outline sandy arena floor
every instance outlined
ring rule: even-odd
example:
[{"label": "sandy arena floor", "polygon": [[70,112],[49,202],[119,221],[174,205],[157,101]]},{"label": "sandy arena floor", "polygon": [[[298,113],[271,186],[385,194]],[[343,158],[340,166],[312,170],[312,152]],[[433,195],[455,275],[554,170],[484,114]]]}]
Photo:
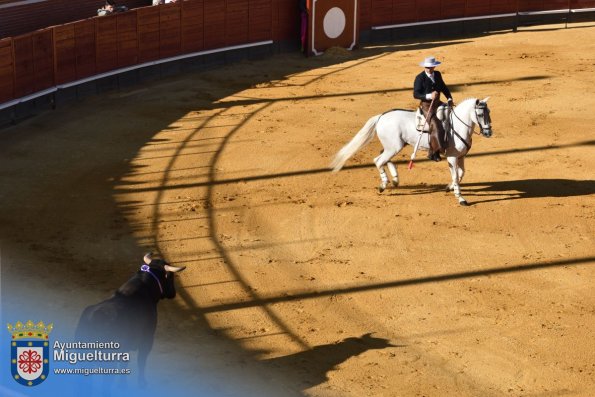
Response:
[{"label": "sandy arena floor", "polygon": [[[43,310],[65,313],[64,327],[72,329],[82,308],[107,296],[134,272],[144,251],[157,250],[173,263],[189,266],[179,279],[177,299],[160,304],[160,323],[149,366],[176,358],[167,368],[178,373],[191,388],[194,376],[201,378],[201,389],[212,395],[405,396],[595,396],[595,200],[594,101],[595,27],[589,24],[547,26],[455,40],[374,46],[347,53],[337,50],[315,59],[287,53],[264,61],[244,62],[201,73],[187,74],[125,91],[105,94],[34,118],[0,132],[0,229],[5,303],[18,307],[18,294],[44,294]],[[444,188],[450,178],[446,162],[429,163],[423,153],[412,172],[405,168],[411,148],[398,155],[401,186],[377,194],[378,174],[371,161],[381,148],[377,140],[358,153],[339,174],[327,171],[333,155],[374,115],[392,108],[415,108],[411,85],[423,58],[431,54],[444,62],[439,68],[458,102],[468,97],[488,97],[495,132],[491,140],[475,135],[462,191],[472,206],[463,208]]]}]

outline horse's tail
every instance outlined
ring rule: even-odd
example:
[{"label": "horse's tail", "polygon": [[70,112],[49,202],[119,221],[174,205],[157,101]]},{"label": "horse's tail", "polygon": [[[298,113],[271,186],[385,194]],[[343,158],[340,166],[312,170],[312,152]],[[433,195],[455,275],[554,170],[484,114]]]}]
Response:
[{"label": "horse's tail", "polygon": [[370,118],[358,133],[353,137],[351,141],[347,144],[337,153],[330,166],[334,172],[338,172],[344,165],[348,159],[352,157],[355,153],[370,142],[374,138],[376,125],[381,115],[377,115]]}]

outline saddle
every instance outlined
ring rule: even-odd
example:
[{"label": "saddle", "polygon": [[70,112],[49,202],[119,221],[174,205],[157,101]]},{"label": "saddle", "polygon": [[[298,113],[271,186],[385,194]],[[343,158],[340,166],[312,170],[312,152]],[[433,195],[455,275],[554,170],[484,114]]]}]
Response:
[{"label": "saddle", "polygon": [[[436,113],[437,118],[442,122],[445,131],[449,131],[450,125],[450,118],[451,108],[446,104],[442,104],[437,108]],[[429,123],[425,123],[426,119],[422,112],[421,107],[417,107],[415,118],[416,122],[416,130],[425,133],[429,132]]]}]

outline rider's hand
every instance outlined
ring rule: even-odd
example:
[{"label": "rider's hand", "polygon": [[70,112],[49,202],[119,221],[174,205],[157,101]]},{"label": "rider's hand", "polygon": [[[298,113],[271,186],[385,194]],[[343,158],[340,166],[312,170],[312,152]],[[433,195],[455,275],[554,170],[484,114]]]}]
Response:
[{"label": "rider's hand", "polygon": [[435,91],[433,91],[432,94],[432,100],[434,100],[438,98],[439,96],[439,92]]},{"label": "rider's hand", "polygon": [[448,98],[448,105],[452,107],[455,106],[454,101],[452,98]]}]

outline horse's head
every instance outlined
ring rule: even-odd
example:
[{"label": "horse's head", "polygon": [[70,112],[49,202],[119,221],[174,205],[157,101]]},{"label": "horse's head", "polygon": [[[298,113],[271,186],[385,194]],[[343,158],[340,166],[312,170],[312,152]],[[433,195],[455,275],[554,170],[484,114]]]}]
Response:
[{"label": "horse's head", "polygon": [[487,104],[489,97],[484,98],[486,99],[481,100],[477,99],[475,105],[475,112],[476,120],[474,120],[480,128],[482,135],[488,138],[492,136],[491,120],[490,115],[490,111]]}]

